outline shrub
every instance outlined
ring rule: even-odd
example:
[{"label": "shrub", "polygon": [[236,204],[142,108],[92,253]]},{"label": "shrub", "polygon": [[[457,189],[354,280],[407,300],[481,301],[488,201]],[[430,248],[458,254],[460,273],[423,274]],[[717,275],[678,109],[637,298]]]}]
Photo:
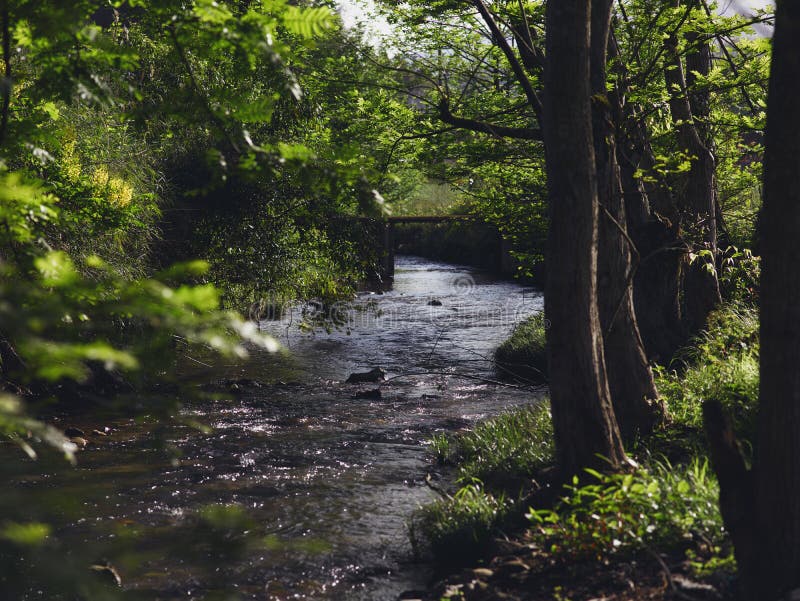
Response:
[{"label": "shrub", "polygon": [[536,382],[544,382],[547,377],[547,364],[545,322],[544,313],[540,312],[526,319],[517,325],[512,332],[510,337],[496,349],[494,356],[496,370],[500,376]]},{"label": "shrub", "polygon": [[533,510],[527,515],[533,526],[531,534],[539,545],[553,554],[568,558],[581,557],[597,557],[656,546],[660,549],[682,547],[695,539],[716,545],[722,542],[725,535],[718,507],[718,485],[706,460],[695,459],[689,465],[673,466],[666,462],[655,462],[649,467],[626,474],[602,474],[593,470],[585,470],[594,481],[590,484],[580,485],[577,476],[555,510]]},{"label": "shrub", "polygon": [[758,318],[756,309],[747,305],[735,304],[722,307],[710,317],[707,330],[693,340],[693,344],[679,352],[676,361],[683,361],[683,370],[660,371],[657,383],[659,390],[666,400],[670,413],[674,419],[685,425],[700,428],[702,424],[701,406],[703,401],[712,399],[720,401],[733,418],[737,429],[745,438],[750,438],[758,400],[759,366]]}]

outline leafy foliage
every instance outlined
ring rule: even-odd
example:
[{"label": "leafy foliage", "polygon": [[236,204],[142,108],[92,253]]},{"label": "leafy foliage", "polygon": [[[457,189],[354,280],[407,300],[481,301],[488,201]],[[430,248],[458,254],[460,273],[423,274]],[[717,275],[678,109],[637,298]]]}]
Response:
[{"label": "leafy foliage", "polygon": [[696,460],[688,466],[675,466],[658,462],[629,474],[603,474],[593,470],[587,470],[591,483],[582,483],[576,477],[555,510],[531,510],[529,516],[535,541],[554,555],[566,558],[589,557],[600,558],[605,555],[651,548],[687,547],[693,540],[721,544],[725,535],[717,504],[718,487],[706,461]]},{"label": "leafy foliage", "polygon": [[515,326],[509,338],[496,349],[494,357],[497,370],[500,376],[518,378],[534,382],[546,381],[547,373],[546,334],[544,313],[540,312],[528,318]]},{"label": "leafy foliage", "polygon": [[739,433],[749,440],[753,438],[758,400],[759,378],[759,351],[758,330],[759,324],[757,310],[750,305],[732,304],[721,308],[710,317],[707,330],[697,337],[690,346],[679,352],[677,361],[684,361],[683,369],[661,370],[657,382],[659,390],[665,398],[670,415],[679,422],[697,428],[702,428],[702,403],[706,400],[719,400],[733,418]]}]

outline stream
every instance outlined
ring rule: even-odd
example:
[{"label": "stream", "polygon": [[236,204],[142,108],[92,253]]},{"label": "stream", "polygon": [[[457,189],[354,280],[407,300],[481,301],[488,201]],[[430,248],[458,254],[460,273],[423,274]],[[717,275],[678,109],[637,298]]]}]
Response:
[{"label": "stream", "polygon": [[[430,567],[414,559],[408,536],[408,520],[416,508],[436,497],[423,478],[435,470],[426,443],[434,433],[459,430],[504,410],[536,401],[544,390],[497,386],[489,357],[518,320],[542,309],[541,293],[468,268],[407,256],[398,256],[393,290],[382,294],[362,293],[354,303],[360,310],[349,311],[348,325],[331,332],[301,333],[296,312],[261,325],[287,349],[278,355],[255,351],[245,360],[219,360],[210,368],[195,364],[188,375],[200,381],[245,378],[264,383],[243,388],[237,395],[224,394],[211,402],[186,404],[184,416],[213,426],[210,434],[176,426],[164,435],[182,454],[173,462],[149,442],[146,428],[133,424],[114,424],[111,435],[80,453],[78,467],[47,478],[39,485],[68,494],[70,490],[90,491],[77,521],[61,528],[58,536],[79,546],[82,541],[112,541],[120,537],[120,528],[151,528],[160,531],[187,523],[195,509],[210,504],[236,504],[247,510],[257,535],[271,544],[250,549],[235,566],[221,566],[201,551],[184,557],[168,544],[170,536],[149,538],[143,561],[118,564],[126,587],[154,600],[202,598],[214,577],[222,577],[245,599],[394,600],[405,590],[424,589],[431,576]],[[388,374],[378,399],[353,398],[356,392],[376,388],[376,384],[344,384],[347,375],[381,366]]]}]

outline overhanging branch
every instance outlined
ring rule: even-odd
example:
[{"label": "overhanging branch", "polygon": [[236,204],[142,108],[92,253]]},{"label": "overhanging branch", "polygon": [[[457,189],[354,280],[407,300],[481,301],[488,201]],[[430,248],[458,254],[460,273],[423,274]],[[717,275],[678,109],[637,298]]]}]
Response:
[{"label": "overhanging branch", "polygon": [[500,137],[541,141],[543,139],[541,130],[536,128],[515,127],[493,124],[473,119],[456,116],[452,114],[449,104],[446,100],[442,100],[439,105],[439,118],[445,123],[456,127]]}]

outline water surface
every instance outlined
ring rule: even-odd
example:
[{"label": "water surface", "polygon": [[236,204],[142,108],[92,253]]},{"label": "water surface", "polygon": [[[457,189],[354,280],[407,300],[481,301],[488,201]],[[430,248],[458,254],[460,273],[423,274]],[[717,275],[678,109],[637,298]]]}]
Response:
[{"label": "water surface", "polygon": [[[195,509],[212,503],[237,504],[249,510],[258,537],[268,537],[270,546],[251,550],[237,565],[216,566],[214,556],[199,553],[187,560],[156,536],[147,547],[151,559],[123,570],[126,586],[159,599],[199,598],[212,584],[215,569],[246,599],[394,599],[405,590],[423,588],[430,574],[424,564],[415,563],[408,540],[407,524],[412,511],[435,496],[422,480],[433,467],[425,444],[433,433],[460,429],[505,409],[536,401],[542,390],[497,386],[489,356],[518,320],[542,308],[541,294],[469,269],[413,257],[397,257],[394,288],[385,294],[360,294],[346,326],[331,333],[301,333],[297,311],[261,326],[280,340],[288,352],[277,356],[257,352],[245,361],[219,361],[209,368],[195,363],[190,375],[198,381],[245,377],[265,383],[236,396],[224,394],[213,402],[188,404],[185,415],[214,426],[210,435],[179,427],[164,433],[183,453],[178,463],[171,463],[162,451],[149,445],[146,430],[124,423],[108,438],[82,452],[78,469],[47,479],[46,486],[92,490],[79,522],[64,526],[59,535],[77,543],[119,536],[119,527],[165,528],[187,524]],[[349,374],[379,366],[389,372],[378,399],[355,399],[353,394],[376,386],[343,384]]]}]

